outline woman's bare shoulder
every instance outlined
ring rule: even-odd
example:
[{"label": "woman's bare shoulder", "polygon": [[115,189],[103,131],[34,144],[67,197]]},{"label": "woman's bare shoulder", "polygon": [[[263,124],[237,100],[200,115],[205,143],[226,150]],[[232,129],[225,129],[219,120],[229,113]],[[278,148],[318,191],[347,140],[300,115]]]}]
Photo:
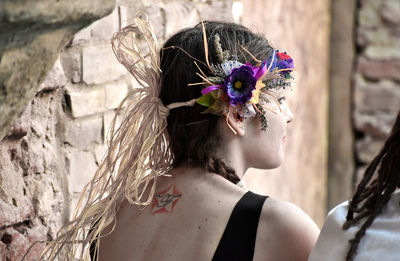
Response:
[{"label": "woman's bare shoulder", "polygon": [[307,260],[310,253],[317,239],[320,230],[310,217],[294,204],[284,201],[272,198],[268,198],[264,205],[260,219],[256,246],[262,253],[258,254],[270,257],[268,260]]}]

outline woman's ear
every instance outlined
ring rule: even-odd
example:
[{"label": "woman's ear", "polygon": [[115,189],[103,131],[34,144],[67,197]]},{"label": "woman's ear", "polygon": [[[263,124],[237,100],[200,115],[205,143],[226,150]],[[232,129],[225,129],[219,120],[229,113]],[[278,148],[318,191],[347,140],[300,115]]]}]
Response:
[{"label": "woman's ear", "polygon": [[230,110],[229,112],[225,114],[226,119],[226,123],[235,135],[244,136],[245,133],[244,122],[243,118],[237,115],[237,113],[232,113]]}]

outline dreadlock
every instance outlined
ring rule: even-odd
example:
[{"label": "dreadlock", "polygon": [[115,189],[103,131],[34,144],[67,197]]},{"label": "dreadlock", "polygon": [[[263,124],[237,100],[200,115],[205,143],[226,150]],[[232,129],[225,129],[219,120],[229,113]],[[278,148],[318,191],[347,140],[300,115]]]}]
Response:
[{"label": "dreadlock", "polygon": [[[373,222],[376,216],[380,214],[386,205],[395,189],[400,187],[400,112],[399,112],[389,137],[384,144],[382,149],[369,165],[366,170],[363,178],[359,184],[355,193],[349,204],[349,208],[343,228],[345,230],[353,226],[361,221],[362,225],[353,239],[349,240],[350,246],[346,257],[346,261],[351,261],[355,257],[360,241],[365,234],[367,230]],[[377,178],[372,178],[377,171]]]}]

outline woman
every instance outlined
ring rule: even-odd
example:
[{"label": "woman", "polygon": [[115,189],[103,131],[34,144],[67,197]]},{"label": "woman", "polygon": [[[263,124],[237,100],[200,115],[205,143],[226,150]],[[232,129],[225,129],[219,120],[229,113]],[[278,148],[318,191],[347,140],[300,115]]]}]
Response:
[{"label": "woman", "polygon": [[[289,203],[249,192],[240,180],[249,167],[267,169],[279,167],[283,159],[283,144],[286,138],[286,129],[293,116],[285,101],[284,91],[290,84],[293,61],[286,53],[275,51],[262,36],[256,35],[243,26],[228,23],[206,22],[180,32],[170,38],[159,52],[149,21],[137,19],[135,24],[125,28],[113,37],[113,47],[117,57],[141,84],[121,104],[119,113],[125,111],[120,128],[112,136],[107,157],[89,186],[86,195],[88,199],[82,211],[44,252],[52,258],[57,255],[57,251],[64,248],[70,257],[77,254],[79,258],[88,257],[88,247],[90,243],[92,259],[109,260],[306,260],[317,237],[319,230],[310,218],[298,208]],[[76,253],[71,241],[81,239],[81,252]],[[141,51],[137,42],[138,37],[147,44]]]},{"label": "woman", "polygon": [[348,261],[355,260],[380,260],[391,261],[400,260],[400,252],[399,248],[400,244],[400,111],[391,132],[391,133],[380,152],[368,166],[362,179],[352,199],[339,205],[329,213],[317,243],[313,250],[309,260],[344,260]]}]

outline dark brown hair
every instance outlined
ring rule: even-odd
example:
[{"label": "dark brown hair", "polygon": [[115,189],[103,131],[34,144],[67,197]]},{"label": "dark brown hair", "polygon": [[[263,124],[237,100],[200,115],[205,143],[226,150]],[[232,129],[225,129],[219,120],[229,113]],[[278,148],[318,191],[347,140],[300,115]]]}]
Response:
[{"label": "dark brown hair", "polygon": [[[349,209],[347,214],[346,221],[343,226],[343,229],[347,229],[361,221],[361,227],[353,239],[349,241],[350,246],[346,258],[347,261],[352,261],[356,254],[358,246],[367,229],[373,222],[376,216],[380,214],[386,205],[395,189],[400,187],[400,111],[396,120],[390,135],[385,142],[383,147],[379,153],[368,166],[366,170],[363,178],[359,184],[355,193],[349,204]],[[372,179],[375,173],[377,173],[376,178]]]},{"label": "dark brown hair", "polygon": [[[167,128],[170,141],[170,146],[174,156],[174,166],[185,164],[201,166],[221,175],[234,183],[238,182],[239,178],[233,169],[229,167],[220,159],[216,155],[215,150],[221,142],[221,134],[217,131],[219,116],[202,113],[207,107],[197,104],[192,107],[182,107],[171,110],[168,120]],[[206,63],[203,36],[203,27],[201,23],[196,26],[182,31],[174,35],[164,44],[160,54],[162,75],[161,100],[166,105],[175,102],[184,102],[201,96],[201,87],[197,85],[193,86],[187,84],[202,82],[201,78],[196,74],[199,70],[194,63],[195,59],[202,70],[207,75],[212,75],[208,68],[203,64]],[[264,37],[253,33],[243,26],[231,23],[213,22],[204,22],[205,31],[208,41],[208,59],[211,64],[219,64],[214,43],[215,35],[219,34],[222,49],[228,51],[237,61],[244,63],[254,61],[251,57],[241,46],[243,47],[259,60],[264,60],[272,54],[273,50]]]}]

